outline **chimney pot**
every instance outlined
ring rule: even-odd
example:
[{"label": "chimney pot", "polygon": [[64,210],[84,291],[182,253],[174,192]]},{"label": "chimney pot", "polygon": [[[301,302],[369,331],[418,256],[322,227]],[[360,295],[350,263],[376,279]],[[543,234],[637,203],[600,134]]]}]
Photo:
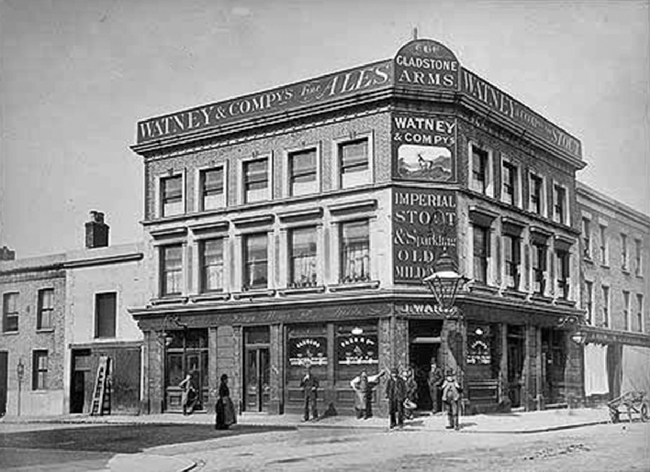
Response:
[{"label": "chimney pot", "polygon": [[10,250],[7,246],[3,246],[0,250],[0,261],[11,261],[15,260],[15,251]]},{"label": "chimney pot", "polygon": [[104,213],[99,211],[92,210],[90,213],[90,221],[85,223],[86,236],[85,240],[87,249],[96,248],[109,246],[109,227],[104,220]]}]

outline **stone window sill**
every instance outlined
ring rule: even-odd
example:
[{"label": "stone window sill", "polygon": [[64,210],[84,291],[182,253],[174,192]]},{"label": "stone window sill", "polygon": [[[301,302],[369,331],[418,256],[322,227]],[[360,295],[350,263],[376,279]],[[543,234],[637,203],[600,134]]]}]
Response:
[{"label": "stone window sill", "polygon": [[264,290],[250,290],[241,292],[233,293],[232,298],[238,300],[248,298],[254,298],[273,297],[277,291],[273,290],[266,289]]},{"label": "stone window sill", "polygon": [[194,303],[208,302],[215,301],[224,301],[229,299],[231,295],[229,293],[217,292],[207,292],[201,294],[190,296],[190,301]]},{"label": "stone window sill", "polygon": [[330,285],[329,288],[331,292],[347,291],[356,290],[375,289],[379,287],[380,283],[379,281],[367,281],[363,282],[345,283],[340,284]]},{"label": "stone window sill", "polygon": [[283,289],[278,292],[281,296],[310,294],[321,293],[325,291],[325,286],[311,286],[309,287],[294,287]]}]

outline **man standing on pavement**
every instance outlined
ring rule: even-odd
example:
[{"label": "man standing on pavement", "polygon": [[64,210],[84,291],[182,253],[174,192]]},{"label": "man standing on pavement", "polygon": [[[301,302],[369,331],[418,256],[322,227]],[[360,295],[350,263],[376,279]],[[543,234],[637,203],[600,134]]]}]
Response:
[{"label": "man standing on pavement", "polygon": [[397,426],[402,427],[404,422],[404,401],[406,398],[406,385],[402,377],[398,375],[398,368],[393,368],[386,385],[386,397],[389,403],[390,425],[391,429]]},{"label": "man standing on pavement", "polygon": [[442,397],[447,409],[449,425],[445,428],[459,430],[459,410],[460,396],[462,389],[456,378],[454,371],[451,369],[447,369],[446,376],[442,388]]},{"label": "man standing on pavement", "polygon": [[432,404],[432,413],[435,415],[439,410],[440,389],[444,380],[444,376],[441,368],[437,364],[436,360],[432,358],[431,363],[431,368],[429,373],[428,382],[429,390],[431,398]]},{"label": "man standing on pavement", "polygon": [[311,371],[311,365],[306,363],[306,373],[301,381],[300,385],[303,390],[304,400],[304,421],[309,421],[310,417],[309,415],[311,410],[313,421],[318,418],[316,401],[317,403],[317,390],[319,386],[318,379],[314,377]]}]

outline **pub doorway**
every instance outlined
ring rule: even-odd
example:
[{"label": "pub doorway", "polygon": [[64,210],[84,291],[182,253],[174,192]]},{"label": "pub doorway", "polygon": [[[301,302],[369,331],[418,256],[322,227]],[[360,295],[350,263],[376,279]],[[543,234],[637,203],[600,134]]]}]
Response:
[{"label": "pub doorway", "polygon": [[74,350],[72,356],[71,382],[70,389],[70,413],[83,413],[90,408],[85,405],[89,405],[90,400],[92,393],[94,378],[91,366],[91,352],[87,349]]},{"label": "pub doorway", "polygon": [[522,406],[523,382],[523,371],[525,359],[525,326],[517,325],[507,325],[507,369],[508,395],[512,408],[517,408]]},{"label": "pub doorway", "polygon": [[169,330],[170,342],[166,348],[165,363],[166,378],[165,383],[165,411],[170,412],[183,412],[183,406],[181,402],[182,394],[179,384],[189,373],[191,377],[191,383],[196,393],[194,406],[194,410],[200,411],[205,409],[208,403],[209,396],[208,373],[208,329],[182,329],[182,330]]},{"label": "pub doorway", "polygon": [[[409,323],[409,363],[414,372],[417,388],[416,402],[418,410],[431,411],[433,404],[429,388],[428,381],[432,358],[435,359],[440,367],[440,354],[442,321],[430,320],[411,320]],[[437,403],[440,405],[440,398]]]},{"label": "pub doorway", "polygon": [[251,412],[265,412],[269,410],[270,390],[270,337],[269,326],[249,328],[245,330],[244,341],[245,361],[244,372],[245,410]]}]

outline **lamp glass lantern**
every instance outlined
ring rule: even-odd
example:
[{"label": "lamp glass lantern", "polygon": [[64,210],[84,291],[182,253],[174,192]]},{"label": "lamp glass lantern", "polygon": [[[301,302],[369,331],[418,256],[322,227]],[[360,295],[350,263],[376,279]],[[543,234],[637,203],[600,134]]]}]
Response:
[{"label": "lamp glass lantern", "polygon": [[457,272],[454,262],[450,256],[445,252],[434,265],[434,273],[423,279],[434,296],[439,310],[446,314],[452,314],[458,290],[462,286],[470,279]]}]

